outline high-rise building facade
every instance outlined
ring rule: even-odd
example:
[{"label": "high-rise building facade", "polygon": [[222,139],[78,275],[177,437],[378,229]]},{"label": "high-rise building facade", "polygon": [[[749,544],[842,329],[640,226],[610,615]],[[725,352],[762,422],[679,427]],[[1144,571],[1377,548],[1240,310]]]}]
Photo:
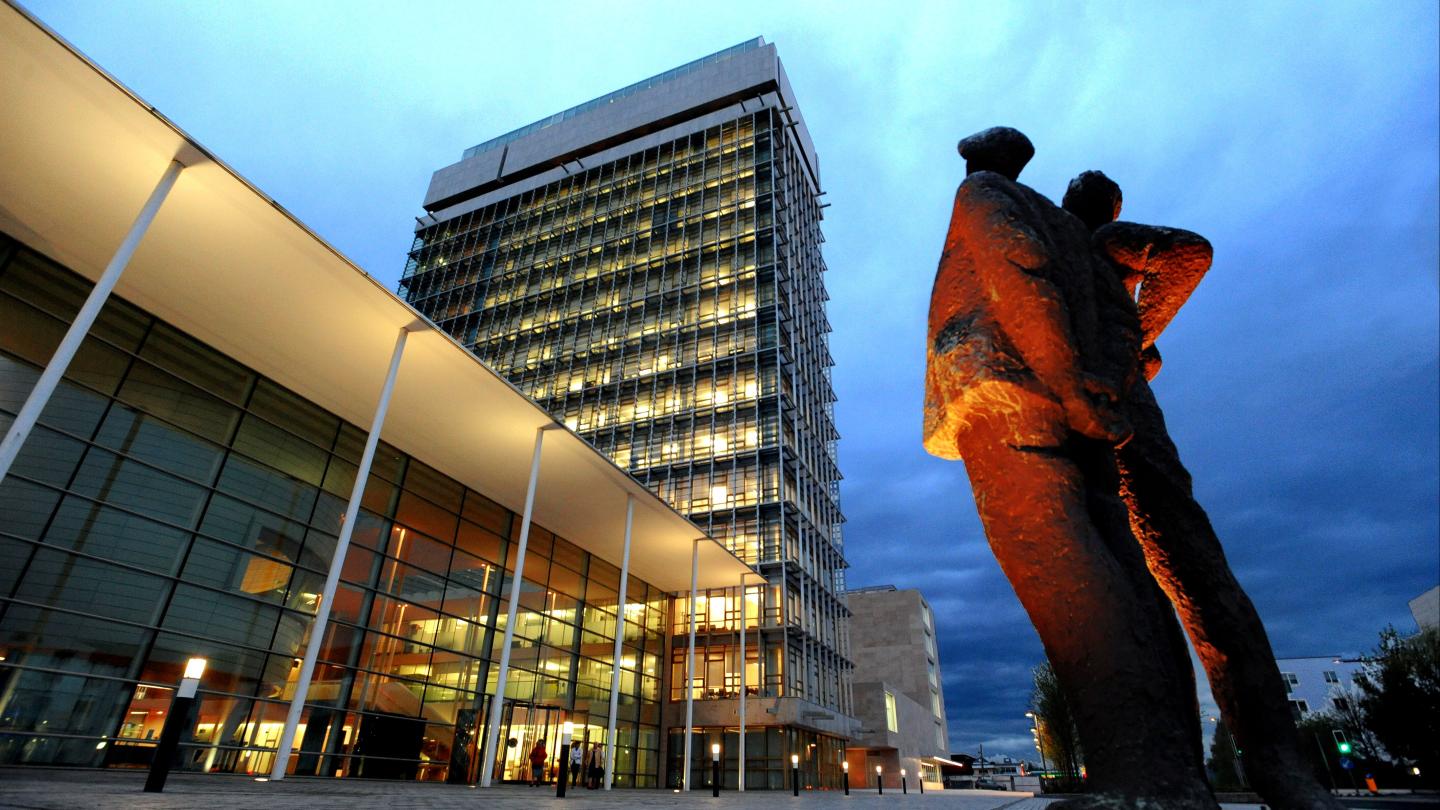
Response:
[{"label": "high-rise building facade", "polygon": [[[815,151],[774,46],[756,38],[480,144],[433,177],[400,289],[406,300],[762,574],[740,594],[738,587],[701,592],[696,611],[693,766],[708,765],[710,743],[735,740],[741,687],[748,696],[747,787],[789,787],[791,754],[800,755],[802,786],[839,787],[851,705],[836,448],[820,223],[823,206]],[[666,681],[667,779],[677,785],[681,774],[689,621],[688,598],[675,598],[670,606]],[[736,745],[726,743],[726,782],[737,779]],[[746,631],[743,663],[739,633],[742,612]]]}]

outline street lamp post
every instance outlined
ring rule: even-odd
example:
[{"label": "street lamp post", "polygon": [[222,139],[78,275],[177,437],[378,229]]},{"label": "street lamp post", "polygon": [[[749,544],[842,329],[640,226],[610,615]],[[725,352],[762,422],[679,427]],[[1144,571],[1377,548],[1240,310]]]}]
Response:
[{"label": "street lamp post", "polygon": [[188,721],[190,711],[196,700],[195,695],[207,664],[207,659],[197,657],[187,660],[180,684],[170,704],[143,790],[147,792],[162,792],[178,748],[179,739]]},{"label": "street lamp post", "polygon": [[1048,766],[1043,746],[1043,740],[1038,729],[1038,718],[1033,711],[1027,711],[1024,715],[1032,720],[1032,733],[1035,738],[1036,743],[1036,747],[1040,754],[1042,761],[1042,772],[1048,772]]},{"label": "street lamp post", "polygon": [[711,747],[712,761],[712,797],[719,797],[721,773],[720,760],[721,745],[718,743],[713,743]]},{"label": "street lamp post", "polygon": [[799,793],[799,775],[798,766],[799,758],[798,754],[792,754],[791,760],[792,762],[792,785],[793,795],[798,797]]}]

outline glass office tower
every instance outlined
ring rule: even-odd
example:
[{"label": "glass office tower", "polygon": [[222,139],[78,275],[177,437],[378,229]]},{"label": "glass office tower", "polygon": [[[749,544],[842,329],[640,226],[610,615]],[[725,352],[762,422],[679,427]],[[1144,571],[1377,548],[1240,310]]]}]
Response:
[{"label": "glass office tower", "polygon": [[[411,304],[763,574],[745,588],[745,661],[739,656],[740,588],[703,592],[696,613],[694,772],[707,774],[710,742],[724,742],[727,784],[737,779],[736,706],[743,676],[748,702],[747,788],[789,787],[791,754],[800,754],[802,787],[838,787],[850,712],[843,551],[824,280],[818,167],[810,139],[773,46],[756,38],[468,149],[461,162],[436,172],[399,290]],[[683,742],[688,600],[670,603],[666,684],[667,780],[679,785]]]}]

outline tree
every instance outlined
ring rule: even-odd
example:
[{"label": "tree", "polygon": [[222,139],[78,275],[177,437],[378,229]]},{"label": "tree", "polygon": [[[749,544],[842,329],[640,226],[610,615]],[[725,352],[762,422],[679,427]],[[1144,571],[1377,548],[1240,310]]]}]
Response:
[{"label": "tree", "polygon": [[1210,757],[1207,766],[1213,781],[1214,789],[1220,791],[1237,791],[1243,789],[1244,785],[1240,777],[1241,769],[1238,759],[1233,737],[1223,719],[1218,719],[1216,723],[1214,738],[1210,747]]},{"label": "tree", "polygon": [[1039,735],[1039,740],[1045,754],[1053,763],[1070,790],[1078,782],[1082,757],[1079,734],[1068,700],[1048,660],[1033,670],[1034,687],[1031,698],[1031,711],[1035,714]]},{"label": "tree", "polygon": [[1340,689],[1332,698],[1333,709],[1318,716],[1327,722],[1329,728],[1341,731],[1352,744],[1354,757],[1359,760],[1376,763],[1386,760],[1385,753],[1378,739],[1369,726],[1362,704],[1362,696],[1356,689]]},{"label": "tree", "polygon": [[1355,677],[1364,724],[1389,754],[1405,766],[1419,766],[1423,779],[1433,782],[1440,774],[1440,629],[1431,628],[1409,638],[1402,638],[1392,626],[1380,633],[1380,642],[1374,654],[1371,666]]}]

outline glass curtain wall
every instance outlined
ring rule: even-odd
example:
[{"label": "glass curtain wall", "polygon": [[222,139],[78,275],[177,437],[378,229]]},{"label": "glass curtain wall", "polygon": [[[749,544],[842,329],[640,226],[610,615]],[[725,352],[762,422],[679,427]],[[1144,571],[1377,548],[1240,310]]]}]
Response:
[{"label": "glass curtain wall", "polygon": [[[0,763],[126,767],[147,767],[186,658],[209,659],[194,715],[185,720],[183,769],[261,774],[270,768],[364,441],[364,432],[113,296],[0,490]],[[508,510],[381,442],[366,491],[289,768],[297,774],[472,781],[480,773],[477,749],[497,673],[489,654],[503,632],[519,519]],[[658,777],[660,676],[665,626],[665,595],[632,576],[624,616],[617,616],[619,569],[536,525],[527,553],[507,697],[514,702],[503,739],[532,738],[569,719],[584,742],[604,741],[616,632],[623,632],[616,773],[620,785],[654,786]],[[9,425],[83,300],[90,283],[8,239],[0,240],[0,430]]]}]

